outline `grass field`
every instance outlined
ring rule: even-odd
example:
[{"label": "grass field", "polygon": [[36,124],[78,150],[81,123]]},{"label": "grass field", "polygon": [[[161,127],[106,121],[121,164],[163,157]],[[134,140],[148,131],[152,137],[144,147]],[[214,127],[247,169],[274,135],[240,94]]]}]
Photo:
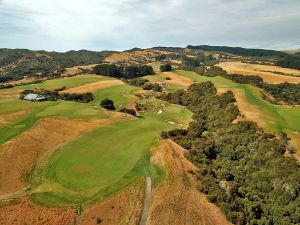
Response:
[{"label": "grass field", "polygon": [[[186,126],[191,117],[191,113],[187,110],[180,106],[170,104],[154,98],[140,101],[147,106],[147,110],[141,113],[141,117],[137,118],[118,121],[113,119],[111,124],[98,127],[74,140],[68,141],[41,156],[37,162],[36,167],[29,180],[31,188],[38,193],[31,196],[33,200],[47,206],[53,206],[76,205],[101,199],[133,182],[139,177],[151,174],[154,180],[159,180],[159,176],[163,174],[161,170],[151,165],[149,160],[150,156],[150,150],[157,142],[161,131]],[[122,106],[133,104],[137,99],[134,95],[139,89],[125,84],[94,90],[95,100],[86,104],[66,101],[48,102],[29,102],[20,100],[14,95],[21,90],[36,88],[58,88],[63,86],[72,87],[107,79],[89,75],[84,79],[85,75],[56,80],[52,80],[39,84],[22,86],[10,89],[11,96],[5,92],[0,93],[2,106],[0,110],[0,115],[15,112],[25,109],[29,111],[25,115],[1,128],[0,132],[6,134],[0,136],[0,143],[2,144],[33,127],[41,118],[57,117],[61,118],[90,120],[95,119],[109,118],[113,114],[102,109],[99,104],[102,99],[109,98],[113,100],[118,110]],[[162,113],[157,113],[162,108]]]},{"label": "grass field", "polygon": [[[118,122],[94,130],[78,139],[59,147],[47,161],[46,166],[41,166],[34,175],[31,182],[35,186],[41,186],[45,193],[35,195],[33,198],[37,201],[48,205],[67,204],[77,204],[98,199],[102,199],[110,193],[121,188],[139,176],[144,176],[153,170],[149,162],[149,150],[155,145],[161,131],[183,126],[186,121],[191,117],[191,113],[187,110],[181,107],[165,103],[165,108],[163,113],[157,115],[161,101],[153,99],[150,103],[153,108],[141,114],[142,118]],[[176,124],[167,123],[171,121]],[[48,191],[50,187],[51,192]]]}]

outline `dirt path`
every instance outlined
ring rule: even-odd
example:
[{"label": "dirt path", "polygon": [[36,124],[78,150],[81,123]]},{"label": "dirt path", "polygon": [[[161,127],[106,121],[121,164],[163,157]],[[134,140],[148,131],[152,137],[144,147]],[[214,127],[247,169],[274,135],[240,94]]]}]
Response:
[{"label": "dirt path", "polygon": [[33,190],[29,190],[29,187],[26,187],[22,189],[13,193],[11,193],[3,195],[0,196],[0,201],[8,200],[21,197],[27,196],[32,194],[35,193]]},{"label": "dirt path", "polygon": [[146,225],[150,207],[151,205],[151,199],[152,189],[152,185],[151,178],[149,177],[147,177],[146,180],[145,194],[144,201],[144,206],[142,216],[139,225]]}]

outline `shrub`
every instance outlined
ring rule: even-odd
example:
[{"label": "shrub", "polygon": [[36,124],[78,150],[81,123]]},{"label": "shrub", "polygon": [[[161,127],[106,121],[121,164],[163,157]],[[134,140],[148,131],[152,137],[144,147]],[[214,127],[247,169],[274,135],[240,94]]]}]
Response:
[{"label": "shrub", "polygon": [[169,64],[161,65],[160,67],[160,71],[163,72],[167,72],[172,70],[172,68],[171,64],[167,63]]},{"label": "shrub", "polygon": [[123,108],[118,111],[129,114],[133,116],[136,116],[136,111],[133,109],[131,109]]},{"label": "shrub", "polygon": [[155,83],[146,83],[143,87],[144,90],[152,90],[157,92],[161,92],[162,90],[162,88],[159,84]]},{"label": "shrub", "polygon": [[101,102],[101,106],[106,109],[109,110],[116,110],[115,105],[114,107],[114,102],[111,100],[107,98],[105,100],[104,98]]}]

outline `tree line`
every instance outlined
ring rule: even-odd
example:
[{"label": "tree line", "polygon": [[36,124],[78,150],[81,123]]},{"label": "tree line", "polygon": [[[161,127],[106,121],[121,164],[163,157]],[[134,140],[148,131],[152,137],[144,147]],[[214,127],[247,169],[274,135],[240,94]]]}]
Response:
[{"label": "tree line", "polygon": [[98,65],[93,68],[94,72],[98,75],[103,75],[118,78],[123,78],[128,79],[145,76],[146,75],[153,75],[155,74],[153,69],[152,66],[144,65],[135,65],[125,66],[114,64],[100,64],[102,65]]},{"label": "tree line", "polygon": [[65,89],[63,88],[59,88],[61,89],[51,90],[38,89],[32,90],[25,90],[21,92],[20,98],[23,99],[26,94],[32,93],[40,95],[43,95],[49,101],[56,101],[60,99],[60,100],[73,101],[84,103],[86,103],[90,102],[94,100],[94,96],[93,93],[89,92],[83,93],[58,93],[63,90]]},{"label": "tree line", "polygon": [[232,123],[240,113],[236,105],[234,96],[231,91],[218,95],[215,86],[210,82],[191,84],[187,91],[183,90],[161,95],[160,98],[171,103],[183,105],[194,113],[193,120],[187,129],[177,129],[167,132],[162,132],[161,137],[169,138],[188,150],[187,158],[199,168],[199,172],[196,176],[199,181],[199,190],[207,195],[208,199],[219,206],[233,224],[279,224],[284,225],[300,223],[300,169],[299,165],[293,157],[286,157],[282,155],[288,150],[292,151],[287,135],[283,133],[276,135],[265,132],[252,122],[244,122]]}]

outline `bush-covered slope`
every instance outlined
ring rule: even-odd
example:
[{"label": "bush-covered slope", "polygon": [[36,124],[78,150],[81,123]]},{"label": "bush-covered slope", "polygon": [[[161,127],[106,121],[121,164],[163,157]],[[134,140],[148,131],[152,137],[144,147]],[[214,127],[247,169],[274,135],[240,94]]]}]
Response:
[{"label": "bush-covered slope", "polygon": [[209,199],[223,210],[229,220],[236,224],[280,224],[284,225],[300,223],[299,205],[300,201],[300,168],[296,160],[283,155],[290,147],[287,137],[283,133],[277,136],[265,132],[257,127],[255,123],[247,122],[232,123],[239,113],[238,107],[234,104],[235,99],[231,91],[218,96],[216,89],[210,81],[199,84],[192,84],[187,91],[180,90],[172,94],[162,94],[161,98],[170,102],[187,106],[194,114],[194,119],[187,130],[179,129],[162,133],[162,137],[170,138],[182,146],[189,150],[189,158],[200,170],[199,178],[201,191],[207,194]]},{"label": "bush-covered slope", "polygon": [[79,65],[92,64],[99,63],[103,60],[106,55],[110,54],[110,52],[96,52],[84,50],[76,51],[71,51],[64,53],[53,52],[39,51],[33,51],[22,49],[0,49],[0,82],[3,82],[22,78],[25,76],[48,77],[60,75],[63,72],[64,68]]}]

